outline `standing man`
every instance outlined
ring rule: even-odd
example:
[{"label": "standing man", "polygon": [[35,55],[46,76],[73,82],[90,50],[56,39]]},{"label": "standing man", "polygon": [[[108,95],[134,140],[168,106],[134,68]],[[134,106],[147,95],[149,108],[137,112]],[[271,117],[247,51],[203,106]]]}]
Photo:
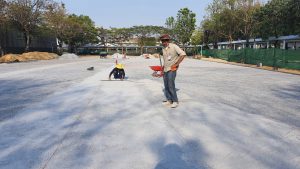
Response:
[{"label": "standing man", "polygon": [[179,65],[182,61],[186,55],[186,53],[178,46],[176,44],[170,43],[170,36],[167,34],[165,34],[160,37],[163,47],[164,75],[163,75],[165,91],[164,92],[166,99],[163,103],[165,105],[171,105],[171,108],[176,108],[178,105],[178,100],[176,91],[175,84],[176,73],[179,66]]}]

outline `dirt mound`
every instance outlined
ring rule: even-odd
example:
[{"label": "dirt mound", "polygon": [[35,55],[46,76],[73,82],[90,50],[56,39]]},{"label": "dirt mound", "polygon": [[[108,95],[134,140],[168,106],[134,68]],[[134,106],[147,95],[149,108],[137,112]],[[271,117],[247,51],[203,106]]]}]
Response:
[{"label": "dirt mound", "polygon": [[30,52],[26,53],[23,53],[20,57],[24,58],[28,60],[49,60],[57,58],[58,56],[57,54],[45,52]]},{"label": "dirt mound", "polygon": [[17,61],[18,55],[14,54],[6,54],[8,55],[4,55],[4,56],[0,58],[0,63],[17,62],[18,60]]},{"label": "dirt mound", "polygon": [[201,57],[197,58],[199,59],[207,61],[210,61],[222,63],[227,63],[228,61],[222,59],[214,58],[210,58]]},{"label": "dirt mound", "polygon": [[160,54],[156,53],[155,53],[152,55],[156,58],[159,58],[160,56]]},{"label": "dirt mound", "polygon": [[17,62],[21,62],[33,60],[49,60],[57,58],[58,56],[57,54],[45,52],[29,52],[27,53],[23,53],[22,55],[10,54],[4,55],[4,56],[0,58],[0,63],[6,63]]}]

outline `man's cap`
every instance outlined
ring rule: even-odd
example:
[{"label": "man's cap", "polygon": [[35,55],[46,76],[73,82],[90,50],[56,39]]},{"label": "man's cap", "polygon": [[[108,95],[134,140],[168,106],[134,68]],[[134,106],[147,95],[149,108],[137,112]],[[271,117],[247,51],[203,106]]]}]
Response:
[{"label": "man's cap", "polygon": [[160,36],[160,40],[170,40],[171,39],[169,35],[167,34],[162,34],[164,35]]}]

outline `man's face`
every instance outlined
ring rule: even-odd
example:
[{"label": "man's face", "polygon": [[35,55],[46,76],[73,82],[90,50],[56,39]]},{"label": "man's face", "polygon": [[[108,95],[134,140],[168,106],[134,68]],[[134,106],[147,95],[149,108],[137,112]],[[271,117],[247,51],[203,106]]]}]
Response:
[{"label": "man's face", "polygon": [[162,39],[164,40],[161,40],[163,46],[166,47],[168,46],[169,42],[170,41],[166,39]]}]

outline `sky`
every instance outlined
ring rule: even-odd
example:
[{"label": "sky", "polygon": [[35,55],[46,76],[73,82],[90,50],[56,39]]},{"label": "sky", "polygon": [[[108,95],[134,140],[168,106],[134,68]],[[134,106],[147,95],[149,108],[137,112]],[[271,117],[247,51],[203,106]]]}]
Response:
[{"label": "sky", "polygon": [[196,14],[196,18],[197,20],[196,24],[198,27],[206,14],[206,7],[214,0],[118,0],[120,1],[112,0],[61,0],[66,6],[66,8],[69,14],[73,13],[77,15],[87,15],[94,21],[96,26],[107,28],[113,27],[116,28],[126,28],[134,26],[145,25],[161,26],[165,26],[165,22],[167,18],[172,16],[176,18],[176,16],[179,10],[186,7]]}]

